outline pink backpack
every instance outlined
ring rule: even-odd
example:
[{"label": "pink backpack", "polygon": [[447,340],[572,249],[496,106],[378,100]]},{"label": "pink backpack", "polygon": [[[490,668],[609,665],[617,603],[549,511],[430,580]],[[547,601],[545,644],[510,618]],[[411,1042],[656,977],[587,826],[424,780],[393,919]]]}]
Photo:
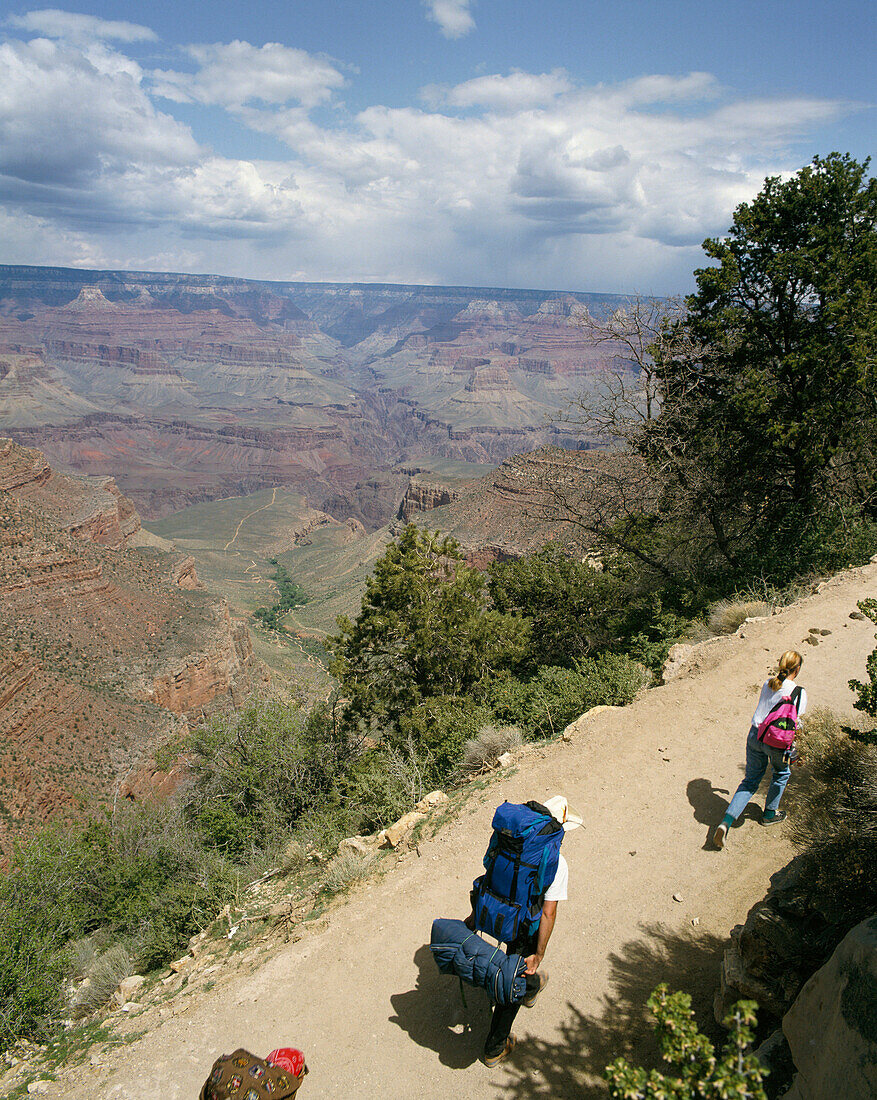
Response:
[{"label": "pink backpack", "polygon": [[799,721],[798,712],[802,691],[801,686],[796,686],[790,695],[779,700],[758,726],[757,740],[769,746],[788,750],[794,741]]}]

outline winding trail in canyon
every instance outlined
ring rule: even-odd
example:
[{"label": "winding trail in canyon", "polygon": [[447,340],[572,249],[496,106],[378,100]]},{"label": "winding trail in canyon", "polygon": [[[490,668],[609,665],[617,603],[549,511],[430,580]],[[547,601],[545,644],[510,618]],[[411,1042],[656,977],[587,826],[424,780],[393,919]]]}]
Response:
[{"label": "winding trail in canyon", "polygon": [[244,515],[238,523],[232,538],[224,545],[224,551],[228,551],[236,540],[244,523],[254,515],[271,507],[275,504],[277,491],[277,487],[272,488],[272,497],[271,501],[260,507]]},{"label": "winding trail in canyon", "polygon": [[[722,852],[711,850],[706,839],[741,776],[745,735],[760,685],[781,651],[795,647],[806,655],[801,679],[814,706],[826,706],[853,718],[849,677],[861,677],[874,642],[874,624],[849,617],[857,601],[877,591],[877,565],[872,564],[824,582],[817,592],[769,619],[746,624],[739,634],[697,646],[686,671],[666,685],[643,693],[629,708],[599,710],[577,722],[571,741],[534,747],[512,768],[473,793],[458,815],[378,880],[363,888],[297,942],[273,947],[253,959],[253,969],[218,972],[214,989],[179,997],[130,1021],[131,1029],[150,1028],[143,1037],[103,1057],[104,1065],[67,1070],[60,1086],[67,1100],[193,1100],[215,1057],[242,1045],[260,1053],[288,1043],[305,1049],[311,1071],[299,1095],[310,1100],[393,1100],[597,1098],[605,1095],[599,1075],[619,1052],[639,1058],[655,1047],[645,1021],[644,1000],[660,980],[691,991],[697,1007],[708,1016],[727,933],[767,891],[770,878],[794,854],[782,827],[766,830],[757,823],[763,798],[752,805]],[[562,904],[544,965],[552,979],[533,1010],[522,1009],[515,1024],[518,1046],[509,1061],[489,1072],[478,1061],[490,1011],[485,998],[468,989],[465,1009],[457,982],[436,972],[427,944],[434,916],[465,916],[470,882],[478,874],[495,804],[545,797],[564,792],[587,823],[563,842],[570,869],[570,899]],[[828,632],[812,647],[804,643],[812,627]],[[794,814],[796,777],[784,803]]]}]

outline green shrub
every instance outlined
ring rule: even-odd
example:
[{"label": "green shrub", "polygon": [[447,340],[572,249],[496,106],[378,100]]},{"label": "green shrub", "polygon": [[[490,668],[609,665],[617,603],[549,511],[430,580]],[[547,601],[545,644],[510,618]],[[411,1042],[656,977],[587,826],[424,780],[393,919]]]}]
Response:
[{"label": "green shrub", "polygon": [[656,1019],[656,1032],[663,1059],[672,1067],[675,1075],[670,1076],[632,1066],[621,1057],[606,1068],[611,1100],[734,1100],[766,1100],[767,1096],[762,1083],[766,1074],[753,1054],[746,1052],[754,1037],[756,1022],[754,1001],[742,1001],[736,1004],[723,1022],[731,1033],[721,1053],[717,1055],[713,1044],[695,1025],[690,996],[679,992],[671,994],[663,983],[651,995],[647,1004]]},{"label": "green shrub", "polygon": [[606,646],[612,639],[612,617],[625,602],[622,586],[616,577],[577,559],[556,545],[550,543],[535,552],[515,560],[493,563],[488,574],[488,586],[493,605],[498,611],[523,616],[531,625],[529,644],[520,669],[533,672],[539,665],[567,667],[598,649]]},{"label": "green shrub", "polygon": [[567,725],[595,705],[625,705],[633,699],[639,689],[650,681],[651,675],[642,665],[625,655],[611,653],[581,660],[574,668],[542,667],[527,682],[511,677],[496,679],[484,697],[498,722],[518,725],[528,737],[558,735]]},{"label": "green shrub", "polygon": [[465,742],[477,735],[480,729],[491,723],[493,716],[488,706],[466,695],[428,697],[399,718],[398,724],[402,740],[411,744],[415,751],[429,761],[428,776],[429,785],[439,785],[451,774],[460,760]]},{"label": "green shrub", "polygon": [[386,827],[410,810],[425,792],[425,778],[433,770],[419,761],[411,750],[403,752],[389,746],[369,751],[357,761],[339,783],[334,796],[335,819],[347,835],[353,833],[368,834]]},{"label": "green shrub", "polygon": [[189,818],[200,827],[204,843],[235,859],[254,859],[259,850],[284,837],[303,813],[324,800],[341,772],[352,758],[352,747],[348,735],[338,729],[324,705],[307,714],[295,699],[273,698],[254,702],[235,715],[222,717],[195,730],[188,741],[195,781],[185,798]]},{"label": "green shrub", "polygon": [[61,983],[69,970],[70,958],[65,946],[67,941],[87,931],[94,919],[91,903],[83,898],[81,891],[91,877],[91,864],[71,833],[50,827],[15,849],[7,874],[0,876],[0,1049],[20,1038],[36,1039],[46,1035],[61,1006]]}]

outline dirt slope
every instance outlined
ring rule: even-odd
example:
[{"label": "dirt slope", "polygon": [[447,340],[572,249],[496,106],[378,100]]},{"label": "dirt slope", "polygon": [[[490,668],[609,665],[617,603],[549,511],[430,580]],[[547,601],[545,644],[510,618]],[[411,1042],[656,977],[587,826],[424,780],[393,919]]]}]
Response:
[{"label": "dirt slope", "polygon": [[[252,974],[218,982],[210,992],[166,1006],[167,1018],[141,1040],[111,1056],[114,1068],[87,1067],[70,1074],[59,1091],[70,1100],[180,1100],[194,1098],[215,1056],[242,1044],[260,1053],[290,1043],[304,1048],[312,1071],[300,1095],[315,1098],[540,1098],[601,1096],[598,1074],[617,1052],[644,1052],[642,1002],[661,979],[690,989],[703,1009],[711,1003],[720,953],[729,929],[766,890],[770,877],[792,854],[782,830],[762,830],[753,811],[720,854],[705,846],[709,825],[718,820],[742,770],[744,737],[760,684],[779,651],[796,646],[806,655],[801,679],[815,704],[852,715],[848,678],[861,675],[875,635],[872,623],[848,618],[858,600],[877,591],[877,564],[829,580],[820,591],[779,615],[700,648],[692,670],[621,711],[603,711],[584,721],[572,742],[537,750],[513,776],[504,775],[468,803],[468,811],[374,886],[331,915],[327,930],[275,951]],[[515,1027],[520,1043],[510,1062],[489,1072],[477,1060],[487,1025],[488,1005],[476,992],[467,990],[469,1009],[463,1009],[458,983],[437,973],[425,946],[433,916],[465,916],[468,886],[479,868],[493,807],[504,797],[517,801],[563,791],[584,815],[586,828],[568,836],[563,847],[570,865],[570,900],[563,904],[544,965],[552,981],[533,1011],[522,1009]],[[815,648],[802,643],[812,626],[830,631]],[[785,805],[794,810],[793,783]]]}]

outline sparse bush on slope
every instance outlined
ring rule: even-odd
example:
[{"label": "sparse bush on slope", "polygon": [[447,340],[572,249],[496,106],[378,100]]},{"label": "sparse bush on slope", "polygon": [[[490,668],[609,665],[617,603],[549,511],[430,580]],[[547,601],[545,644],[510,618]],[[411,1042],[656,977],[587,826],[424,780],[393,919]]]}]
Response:
[{"label": "sparse bush on slope", "polygon": [[521,730],[516,726],[497,727],[489,725],[480,730],[476,737],[470,739],[464,744],[460,768],[463,774],[469,776],[477,775],[495,766],[502,755],[521,746],[523,740]]},{"label": "sparse bush on slope", "polygon": [[793,842],[803,851],[800,860],[803,886],[818,911],[824,914],[834,928],[832,935],[838,942],[848,930],[877,911],[877,746],[855,739],[829,711],[819,710],[805,719],[805,728],[801,739],[809,774],[808,782],[801,784],[796,794],[795,813],[790,817],[789,832]]},{"label": "sparse bush on slope", "polygon": [[[866,683],[854,679],[849,681],[849,687],[858,695],[853,707],[872,719],[877,718],[877,646],[867,658],[866,669],[868,679]],[[873,621],[877,624],[877,599],[871,598],[858,602],[858,609]],[[877,726],[853,733],[857,739],[873,745],[877,745]]]}]

